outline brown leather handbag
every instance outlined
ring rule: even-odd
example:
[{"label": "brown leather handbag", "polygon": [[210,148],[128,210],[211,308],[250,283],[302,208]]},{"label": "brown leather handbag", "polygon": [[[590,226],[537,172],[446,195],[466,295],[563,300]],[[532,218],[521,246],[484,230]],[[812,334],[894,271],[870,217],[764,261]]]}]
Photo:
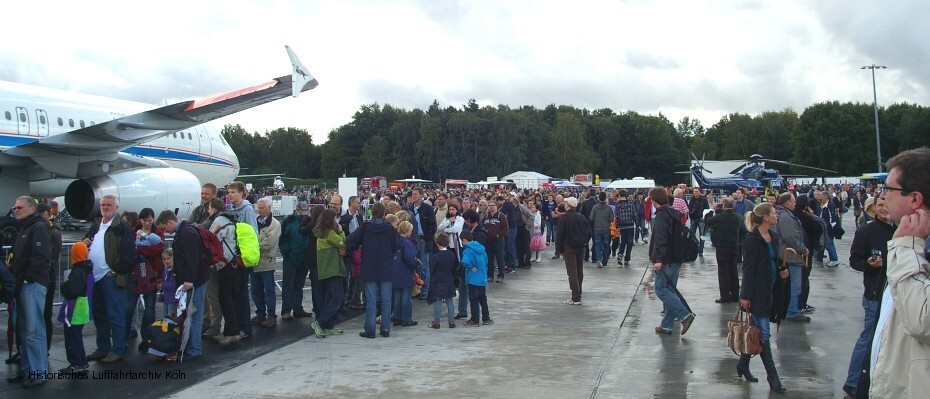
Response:
[{"label": "brown leather handbag", "polygon": [[737,355],[756,355],[762,352],[762,345],[760,332],[759,328],[755,325],[750,314],[742,309],[738,309],[737,313],[734,319],[728,322],[727,346]]}]

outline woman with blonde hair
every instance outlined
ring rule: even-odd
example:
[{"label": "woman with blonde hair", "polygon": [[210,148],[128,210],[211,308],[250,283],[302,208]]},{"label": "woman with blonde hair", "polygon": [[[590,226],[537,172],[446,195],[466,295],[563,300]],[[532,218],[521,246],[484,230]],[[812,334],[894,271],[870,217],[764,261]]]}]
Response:
[{"label": "woman with blonde hair", "polygon": [[[778,237],[774,230],[770,230],[777,222],[778,216],[770,203],[764,203],[758,205],[744,216],[746,227],[749,232],[743,243],[743,277],[740,296],[740,308],[750,313],[754,322],[759,327],[763,350],[760,356],[767,373],[770,389],[781,394],[787,390],[781,383],[775,366],[770,343],[770,317],[773,300],[773,286],[777,275],[783,279],[788,278],[790,272],[785,268],[780,268],[778,264]],[[737,367],[737,374],[751,382],[759,381],[749,371],[750,355],[741,355]]]},{"label": "woman with blonde hair", "polygon": [[394,257],[392,268],[392,274],[393,314],[392,321],[394,326],[416,326],[418,321],[412,320],[412,290],[415,283],[414,272],[418,267],[416,247],[410,239],[413,229],[413,225],[407,221],[398,222],[397,228],[399,236],[397,253]]}]

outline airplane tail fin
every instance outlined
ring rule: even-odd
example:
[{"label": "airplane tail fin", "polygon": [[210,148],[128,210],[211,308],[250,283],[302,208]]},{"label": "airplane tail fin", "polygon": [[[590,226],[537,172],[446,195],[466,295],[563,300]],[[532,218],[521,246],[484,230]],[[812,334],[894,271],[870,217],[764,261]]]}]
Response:
[{"label": "airplane tail fin", "polygon": [[292,96],[296,98],[303,91],[305,86],[309,84],[315,85],[316,80],[308,71],[308,70],[301,62],[293,50],[289,46],[285,45],[285,47],[293,67],[292,78]]}]

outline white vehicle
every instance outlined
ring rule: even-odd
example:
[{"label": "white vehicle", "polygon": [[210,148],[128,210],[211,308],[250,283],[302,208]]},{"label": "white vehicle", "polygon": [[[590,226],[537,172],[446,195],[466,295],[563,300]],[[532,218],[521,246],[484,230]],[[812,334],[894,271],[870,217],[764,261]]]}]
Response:
[{"label": "white vehicle", "polygon": [[[196,100],[191,100],[160,107],[9,82],[0,83],[0,206],[11,204],[20,195],[51,198],[64,195],[67,209],[74,218],[89,220],[99,213],[99,198],[107,194],[118,195],[123,210],[136,210],[146,207],[176,210],[183,218],[198,204],[201,184],[209,182],[221,186],[231,181],[239,172],[239,160],[217,128],[205,123],[237,112],[315,88],[318,84],[289,47],[285,46],[292,64],[292,74],[276,78],[259,84]],[[6,227],[6,221],[0,221],[0,228]]]}]

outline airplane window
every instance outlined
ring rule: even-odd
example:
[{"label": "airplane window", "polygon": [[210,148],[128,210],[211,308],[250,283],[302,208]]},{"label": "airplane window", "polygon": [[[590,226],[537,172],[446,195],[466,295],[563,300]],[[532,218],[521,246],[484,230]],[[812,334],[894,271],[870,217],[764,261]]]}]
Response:
[{"label": "airplane window", "polygon": [[191,140],[192,140],[192,134],[188,132],[188,139]]},{"label": "airplane window", "polygon": [[25,113],[21,113],[19,114],[20,122],[26,123],[27,122],[27,118]]},{"label": "airplane window", "polygon": [[94,126],[95,124],[96,123],[92,121],[88,122],[90,123],[90,126]]},{"label": "airplane window", "polygon": [[85,122],[82,120],[80,120],[80,127],[83,128],[85,127]]},{"label": "airplane window", "polygon": [[74,121],[73,119],[69,119],[69,126],[73,128],[75,126]]},{"label": "airplane window", "polygon": [[7,120],[11,120],[12,118],[11,112],[7,111],[5,113],[5,119]]},{"label": "airplane window", "polygon": [[175,133],[177,132],[173,133],[173,138],[177,138],[177,133]]},{"label": "airplane window", "polygon": [[46,118],[44,115],[40,115],[39,117],[40,123],[41,124],[43,125],[47,123]]},{"label": "airplane window", "polygon": [[63,126],[63,119],[60,117],[58,117],[57,120],[59,126]]}]

